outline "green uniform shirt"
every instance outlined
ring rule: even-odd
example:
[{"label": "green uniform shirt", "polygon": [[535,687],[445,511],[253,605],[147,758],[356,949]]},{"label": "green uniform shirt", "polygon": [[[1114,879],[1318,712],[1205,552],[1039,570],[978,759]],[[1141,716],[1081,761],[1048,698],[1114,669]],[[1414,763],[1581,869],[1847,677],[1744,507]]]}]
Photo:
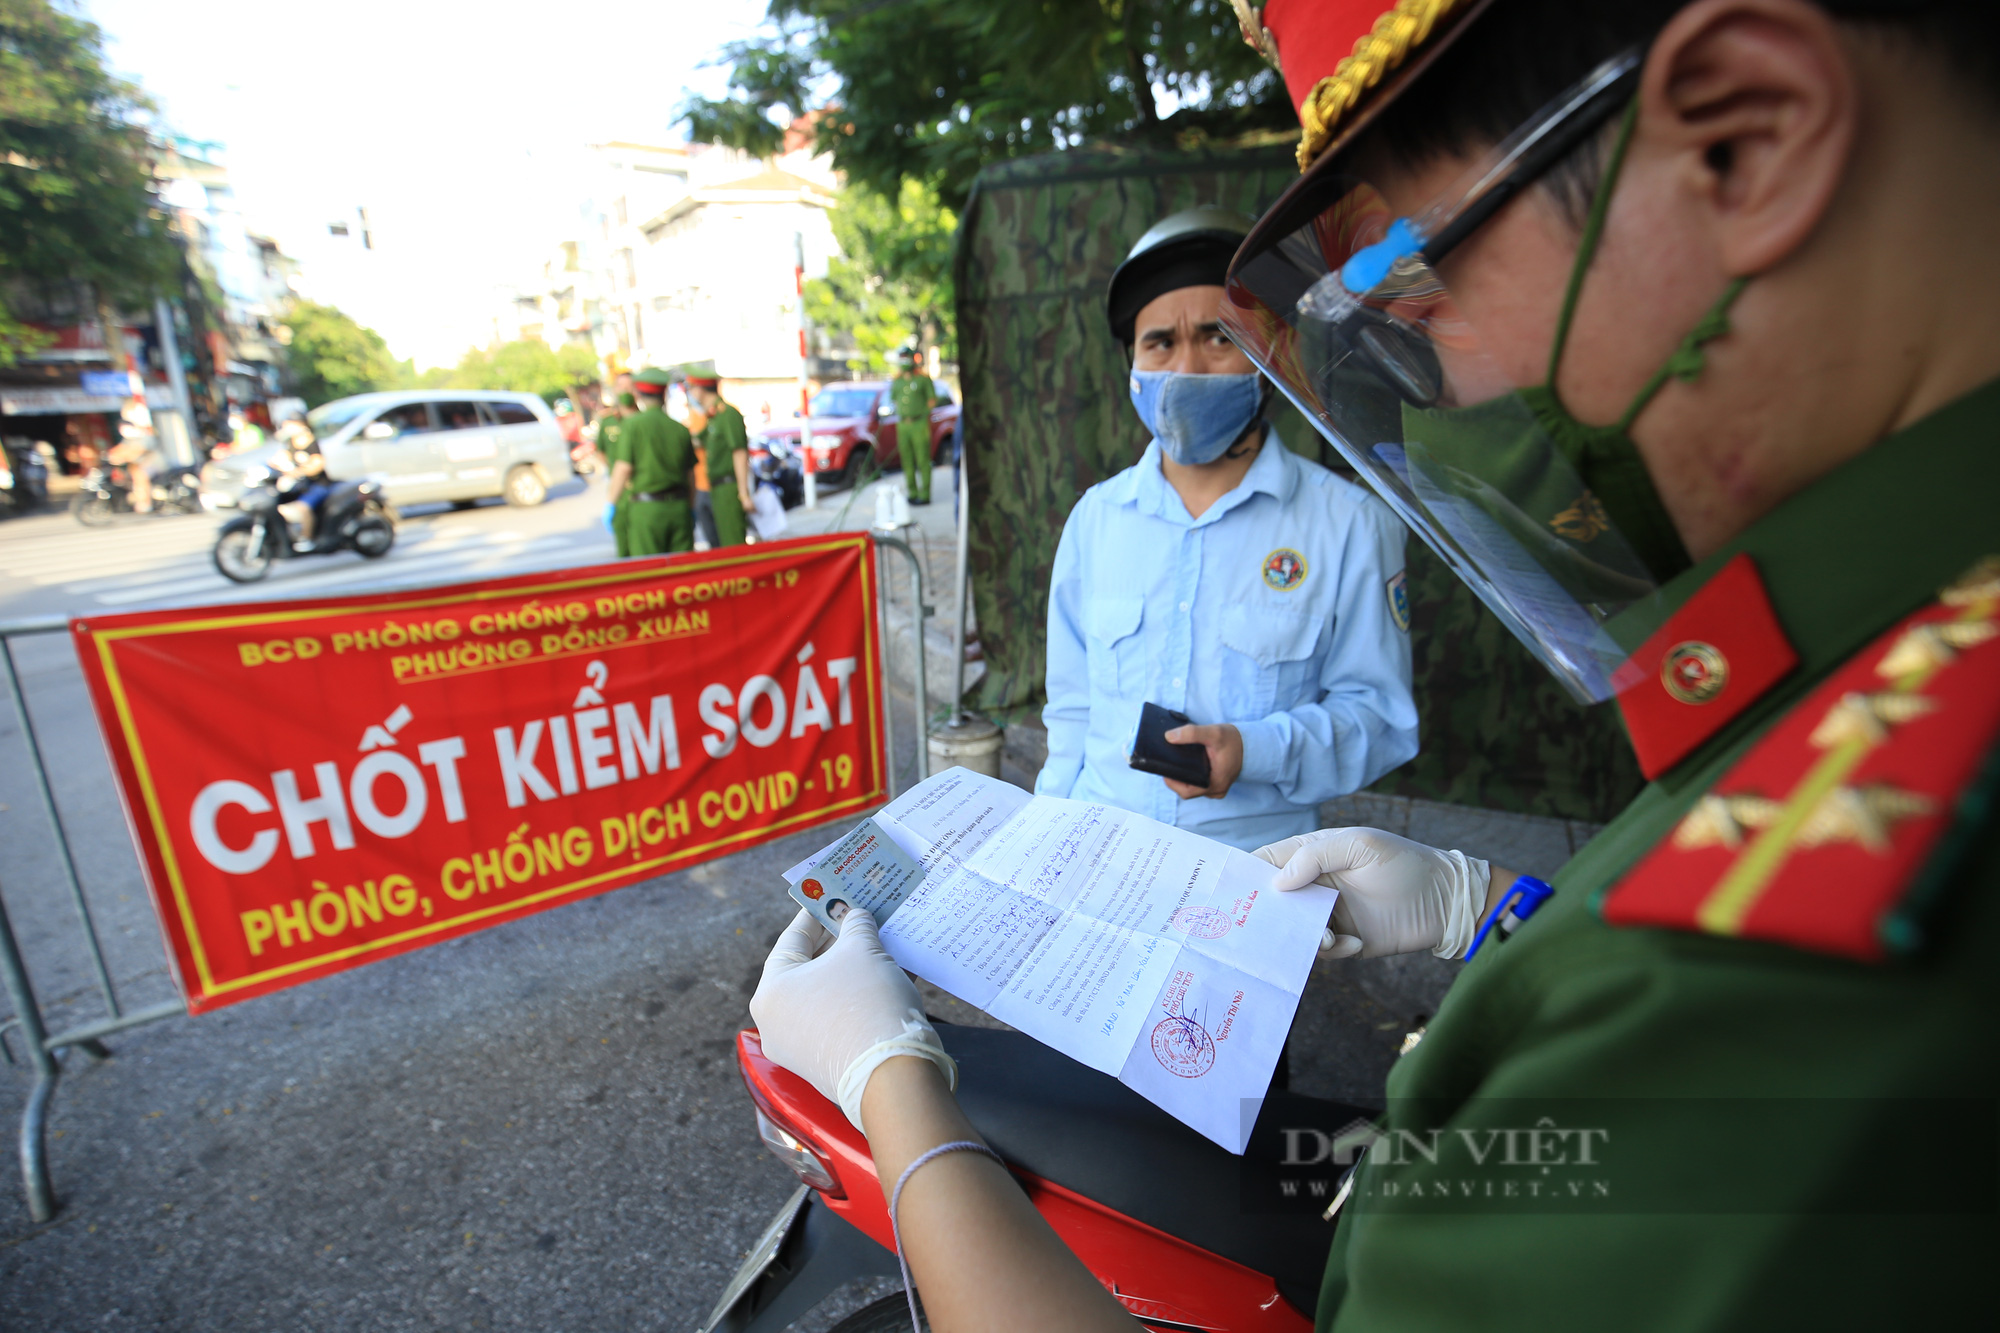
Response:
[{"label": "green uniform shirt", "polygon": [[890,395],[898,420],[898,444],[903,441],[905,428],[912,422],[926,444],[929,439],[929,417],[933,406],[938,401],[932,381],[925,375],[900,375],[891,381]]},{"label": "green uniform shirt", "polygon": [[[2000,1092],[2000,856],[1991,804],[1962,819],[1933,856],[1916,894],[1932,904],[1927,947],[1902,960],[1872,965],[1783,945],[1675,929],[1613,928],[1598,915],[1598,899],[1667,839],[1700,797],[1823,679],[2000,547],[2000,384],[1992,384],[1882,442],[1796,495],[1666,588],[1662,602],[1611,627],[1620,642],[1639,643],[1740,552],[1752,555],[1800,667],[1643,793],[1555,879],[1556,896],[1509,941],[1489,944],[1466,968],[1420,1041],[1388,1078],[1390,1145],[1371,1150],[1334,1232],[1317,1325],[1340,1333],[1926,1327],[1980,1307],[1996,1229],[1993,1212],[1936,1216],[1935,1191],[1967,1181],[1993,1191],[1996,1094]],[[1568,1158],[1551,1169],[1498,1163],[1527,1140],[1496,1141],[1489,1131],[1535,1127],[1601,1131],[1590,1167],[1578,1167],[1574,1132],[1550,1142]],[[1861,867],[1875,852],[1850,840],[1831,864]],[[1899,1210],[1879,1197],[1907,1186],[1928,1201]],[[1838,911],[1840,880],[1827,876],[1827,911]],[[1513,1199],[1477,1196],[1512,1181]],[[1471,1162],[1484,1142],[1491,1166]],[[1582,1203],[1559,1195],[1581,1183]]]},{"label": "green uniform shirt", "polygon": [[619,434],[620,457],[631,464],[632,471],[628,486],[635,493],[681,492],[688,484],[694,462],[692,438],[686,428],[666,415],[660,407],[652,406],[623,421]]},{"label": "green uniform shirt", "polygon": [[623,419],[615,411],[604,414],[598,421],[597,450],[607,464],[614,464],[622,458],[619,442]]},{"label": "green uniform shirt", "polygon": [[747,427],[740,410],[720,400],[715,413],[710,415],[701,436],[710,487],[736,483],[737,479],[733,460],[736,453],[748,451]]}]

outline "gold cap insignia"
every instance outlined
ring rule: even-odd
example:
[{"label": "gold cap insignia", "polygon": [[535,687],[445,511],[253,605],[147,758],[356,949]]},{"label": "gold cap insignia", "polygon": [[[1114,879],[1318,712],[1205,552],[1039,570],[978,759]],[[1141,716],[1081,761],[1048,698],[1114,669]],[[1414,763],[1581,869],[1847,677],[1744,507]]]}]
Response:
[{"label": "gold cap insignia", "polygon": [[1463,6],[1467,0],[1397,0],[1393,7],[1381,15],[1328,76],[1321,79],[1304,98],[1300,112],[1303,131],[1296,156],[1303,171],[1330,145],[1343,120],[1369,92],[1404,64],[1412,51],[1427,43],[1438,23]]},{"label": "gold cap insignia", "polygon": [[1250,47],[1273,68],[1283,72],[1274,35],[1262,23],[1260,11],[1253,7],[1251,0],[1232,0],[1245,43]]}]

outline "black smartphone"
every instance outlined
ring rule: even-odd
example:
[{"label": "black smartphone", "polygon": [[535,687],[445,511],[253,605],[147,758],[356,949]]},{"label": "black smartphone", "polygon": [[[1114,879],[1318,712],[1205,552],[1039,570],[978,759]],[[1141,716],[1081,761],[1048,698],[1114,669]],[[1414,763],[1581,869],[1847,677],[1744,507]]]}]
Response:
[{"label": "black smartphone", "polygon": [[1165,733],[1180,726],[1191,725],[1191,719],[1184,714],[1149,702],[1143,705],[1129,760],[1129,767],[1206,789],[1211,780],[1211,768],[1205,747],[1200,745],[1174,744],[1166,741]]}]

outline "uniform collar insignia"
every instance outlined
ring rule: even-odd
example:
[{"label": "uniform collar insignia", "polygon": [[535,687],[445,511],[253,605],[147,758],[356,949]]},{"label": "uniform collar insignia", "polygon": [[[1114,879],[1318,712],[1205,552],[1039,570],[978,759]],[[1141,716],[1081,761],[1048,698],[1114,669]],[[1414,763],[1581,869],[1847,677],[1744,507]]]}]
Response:
[{"label": "uniform collar insignia", "polygon": [[1619,706],[1645,776],[1653,780],[1669,770],[1746,710],[1795,668],[1800,658],[1779,623],[1754,559],[1740,554],[1727,563],[1636,650],[1614,679]]},{"label": "uniform collar insignia", "polygon": [[1910,891],[1939,851],[1953,811],[1980,781],[2000,733],[2000,561],[1987,560],[1834,671],[1748,750],[1693,806],[1664,841],[1600,899],[1601,914],[1613,925],[1662,927],[1771,940],[1868,962],[1921,944],[1923,894]]}]

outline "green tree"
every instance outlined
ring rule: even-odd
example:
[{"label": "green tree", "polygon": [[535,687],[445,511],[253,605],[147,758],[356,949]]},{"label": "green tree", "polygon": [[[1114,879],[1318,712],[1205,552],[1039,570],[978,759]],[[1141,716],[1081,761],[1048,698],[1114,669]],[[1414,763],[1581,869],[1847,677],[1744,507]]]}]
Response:
[{"label": "green tree", "polygon": [[842,255],[831,261],[827,277],[806,284],[807,313],[814,326],[849,338],[866,357],[870,369],[887,369],[889,352],[915,335],[922,343],[943,345],[949,353],[954,341],[951,265],[957,215],[942,205],[934,189],[907,179],[893,201],[862,184],[847,187],[830,218]]},{"label": "green tree", "polygon": [[818,144],[852,180],[893,199],[910,177],[931,185],[948,208],[961,208],[972,178],[989,162],[1095,142],[1167,147],[1297,129],[1279,77],[1245,46],[1231,0],[770,0],[767,34],[725,49],[730,89],[719,99],[691,99],[681,108],[693,137],[767,156],[779,150],[786,124],[813,115]]},{"label": "green tree", "polygon": [[100,30],[44,0],[0,0],[0,364],[8,364],[39,338],[8,311],[4,295],[11,287],[90,283],[99,301],[137,303],[162,289],[177,266],[177,255],[153,193],[148,141],[136,118],[148,108],[136,87],[110,76],[103,66]]},{"label": "green tree", "polygon": [[536,394],[551,402],[567,394],[574,385],[593,382],[599,377],[599,363],[593,348],[580,344],[567,344],[557,351],[538,340],[523,339],[485,349],[471,348],[462,356],[457,366],[447,371],[426,371],[414,387],[495,389]]},{"label": "green tree", "polygon": [[394,387],[404,379],[403,367],[393,358],[383,337],[373,329],[361,325],[337,308],[299,299],[287,313],[287,327],[292,331],[287,356],[297,389],[310,408],[347,395]]}]

